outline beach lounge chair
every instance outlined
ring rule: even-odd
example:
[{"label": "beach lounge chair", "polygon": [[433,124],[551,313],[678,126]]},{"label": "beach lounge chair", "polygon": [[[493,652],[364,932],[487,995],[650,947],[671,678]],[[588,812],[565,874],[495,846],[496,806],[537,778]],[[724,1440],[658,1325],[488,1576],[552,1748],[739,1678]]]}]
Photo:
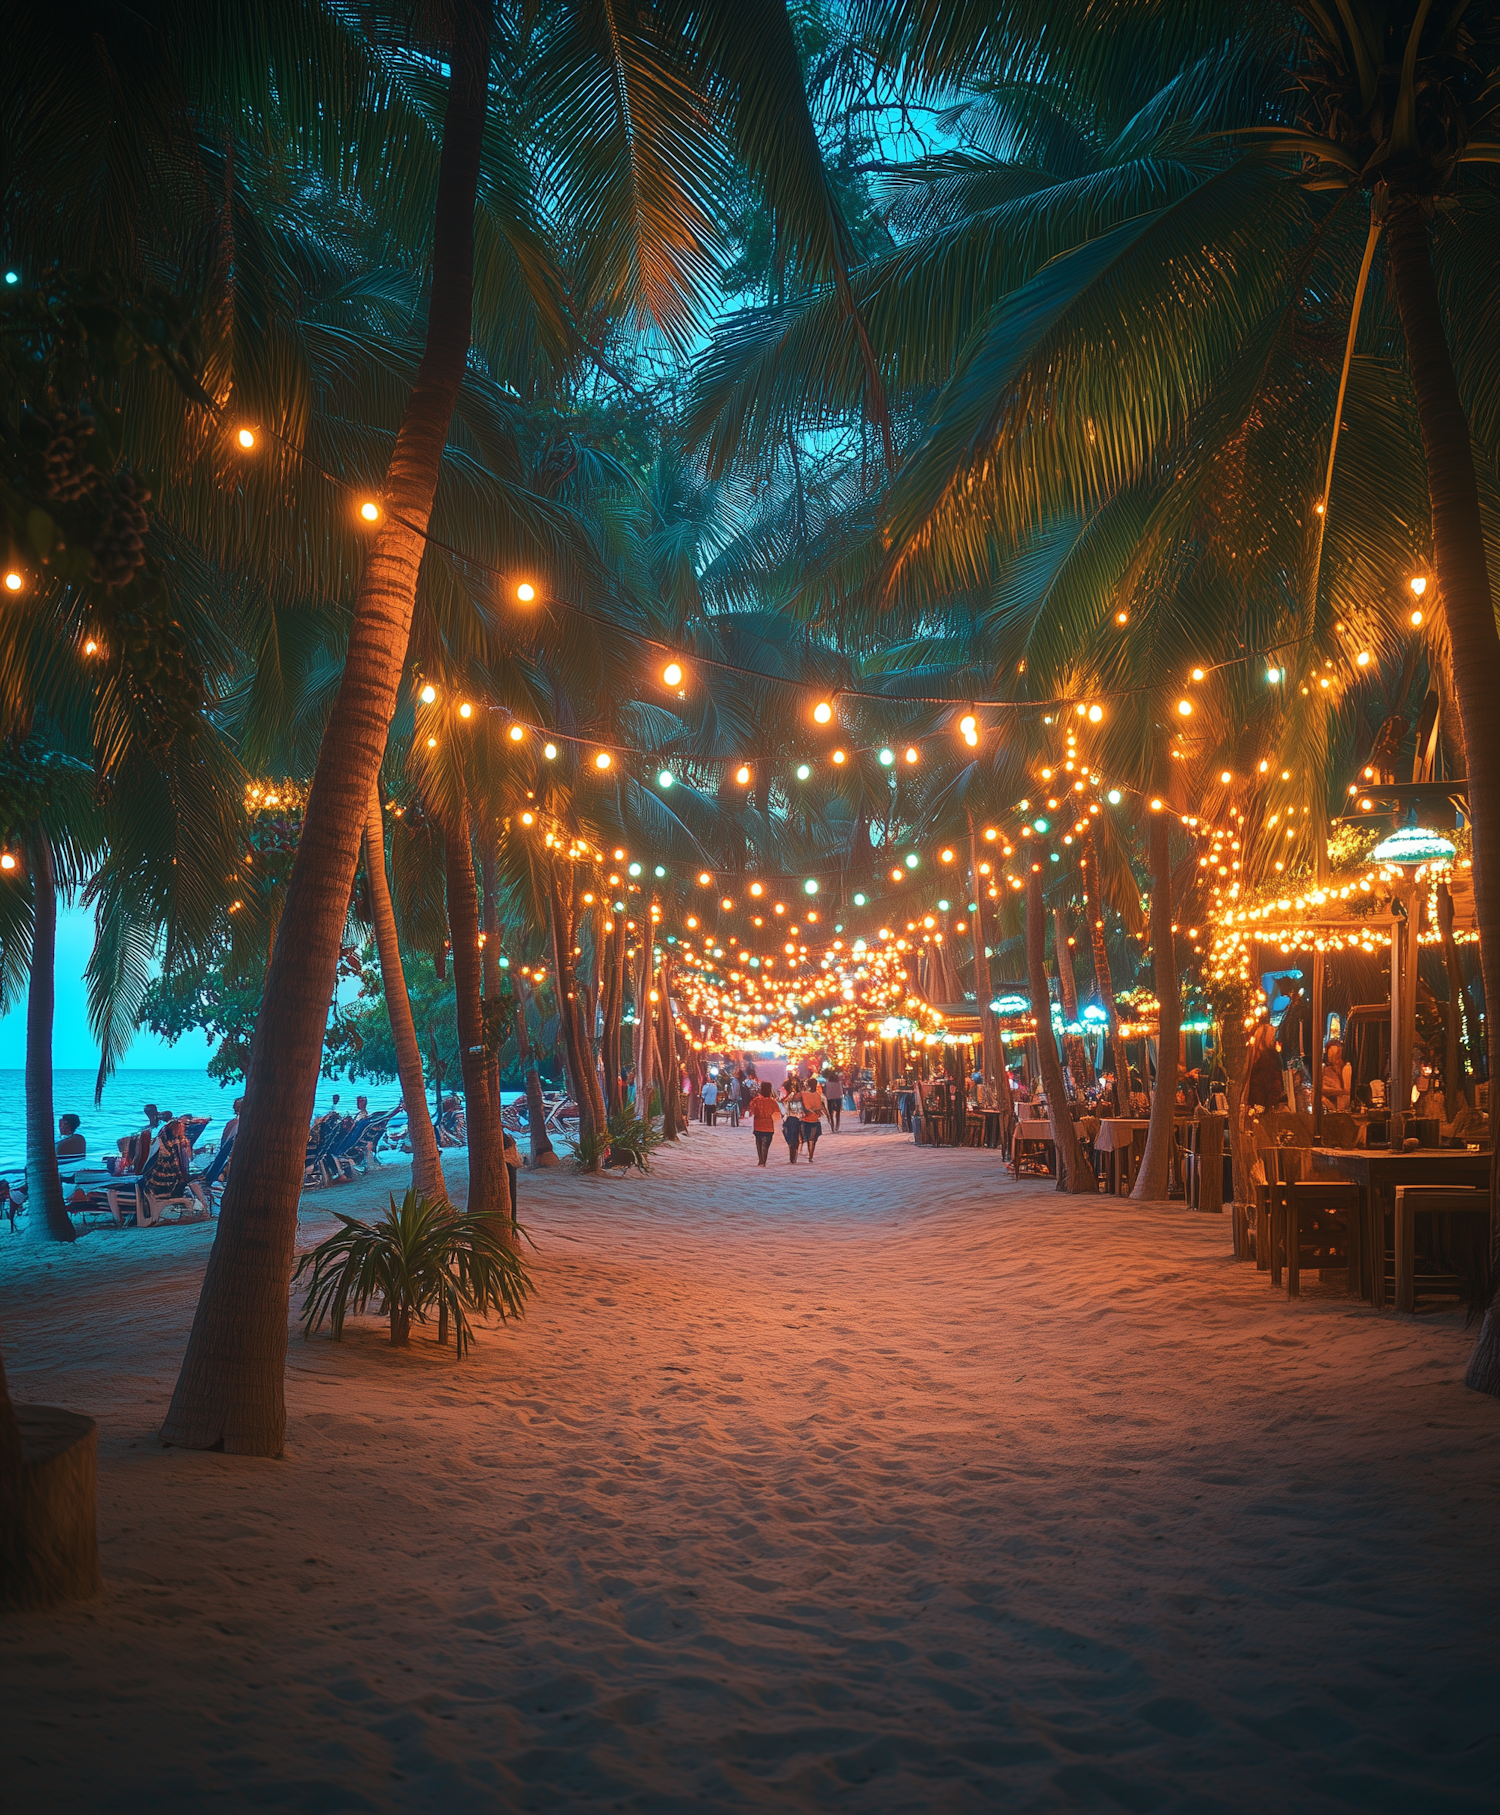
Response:
[{"label": "beach lounge chair", "polygon": [[325,1118],[317,1140],[309,1143],[304,1158],[304,1187],[321,1186],[331,1182],[330,1176],[325,1167],[325,1162],[339,1139],[340,1123],[335,1117]]},{"label": "beach lounge chair", "polygon": [[325,1171],[331,1170],[330,1183],[353,1178],[355,1174],[355,1163],[360,1149],[366,1139],[372,1118],[367,1117],[357,1120],[337,1138],[323,1160]]}]

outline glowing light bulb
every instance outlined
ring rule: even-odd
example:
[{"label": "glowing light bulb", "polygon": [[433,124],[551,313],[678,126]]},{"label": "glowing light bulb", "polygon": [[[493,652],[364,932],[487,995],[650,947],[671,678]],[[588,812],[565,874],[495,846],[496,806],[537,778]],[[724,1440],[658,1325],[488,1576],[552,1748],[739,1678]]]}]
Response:
[{"label": "glowing light bulb", "polygon": [[1192,679],[1196,682],[1201,682],[1205,677],[1205,671],[1200,667],[1195,667],[1192,671]]},{"label": "glowing light bulb", "polygon": [[0,854],[0,870],[11,871],[16,868],[16,859],[11,853],[7,852]]},{"label": "glowing light bulb", "polygon": [[721,899],[720,906],[721,910],[726,912],[732,910],[734,904],[731,898],[726,897]]},{"label": "glowing light bulb", "polygon": [[377,521],[380,515],[380,508],[374,500],[364,500],[359,507],[359,514],[364,521],[372,524]]},{"label": "glowing light bulb", "polygon": [[1120,803],[1122,796],[1120,791],[1116,789],[1112,789],[1108,793],[1106,797],[1109,803],[1116,806]]},{"label": "glowing light bulb", "polygon": [[1231,782],[1232,778],[1231,772],[1222,770],[1220,779],[1222,783],[1227,784]]},{"label": "glowing light bulb", "polygon": [[819,885],[816,879],[809,878],[804,881],[803,888],[806,895],[813,896],[819,892]]},{"label": "glowing light bulb", "polygon": [[1115,614],[1115,622],[1119,625],[1124,626],[1128,621],[1128,612],[1121,610]]},{"label": "glowing light bulb", "polygon": [[1409,583],[1410,589],[1419,599],[1424,595],[1428,585],[1427,576],[1418,575],[1413,577]]},{"label": "glowing light bulb", "polygon": [[516,589],[517,599],[522,603],[531,603],[536,597],[535,589],[529,582],[521,582]]},{"label": "glowing light bulb", "polygon": [[760,897],[764,892],[762,883],[754,882],[750,886],[749,892],[754,897]]},{"label": "glowing light bulb", "polygon": [[1410,617],[1410,621],[1413,627],[1420,627],[1424,620],[1424,612],[1419,608],[1411,610]]},{"label": "glowing light bulb", "polygon": [[954,853],[952,849],[944,848],[940,853],[940,862],[949,863],[954,860]]},{"label": "glowing light bulb", "polygon": [[1279,683],[1282,678],[1282,672],[1279,668],[1273,667],[1269,667],[1266,672],[1267,682],[1273,685]]},{"label": "glowing light bulb", "polygon": [[1357,665],[1364,667],[1368,666],[1371,660],[1370,652],[1364,651],[1360,651],[1356,658]]},{"label": "glowing light bulb", "polygon": [[558,753],[556,745],[550,742],[544,746],[543,754],[546,760],[555,760]]},{"label": "glowing light bulb", "polygon": [[1088,714],[1089,721],[1096,724],[1102,721],[1103,714],[1103,710],[1100,705],[1096,704],[1089,707]]},{"label": "glowing light bulb", "polygon": [[421,689],[420,697],[423,702],[427,704],[431,704],[435,702],[436,697],[436,690],[430,683]]},{"label": "glowing light bulb", "polygon": [[248,451],[253,449],[256,444],[256,434],[248,427],[242,427],[237,432],[236,439],[238,446],[243,450]]},{"label": "glowing light bulb", "polygon": [[83,644],[83,652],[87,655],[92,655],[96,653],[98,649],[98,644],[94,639],[90,638]]},{"label": "glowing light bulb", "polygon": [[842,750],[835,750],[832,754],[832,760],[835,765],[843,765],[846,761],[846,753]]},{"label": "glowing light bulb", "polygon": [[601,751],[596,756],[594,760],[596,768],[600,771],[606,771],[611,767],[612,759],[608,752]]},{"label": "glowing light bulb", "polygon": [[670,789],[674,784],[674,779],[670,771],[663,769],[658,776],[658,784],[663,790]]},{"label": "glowing light bulb", "polygon": [[437,740],[435,736],[429,736],[427,740],[427,747],[434,750],[437,746]]},{"label": "glowing light bulb", "polygon": [[960,731],[967,736],[977,730],[977,721],[973,714],[969,714],[961,718],[959,725]]},{"label": "glowing light bulb", "polygon": [[751,779],[751,773],[749,767],[742,764],[736,772],[735,779],[738,784],[743,786],[749,784]]},{"label": "glowing light bulb", "polygon": [[827,701],[821,701],[815,706],[813,714],[815,721],[820,724],[829,724],[833,716],[833,708],[831,703]]},{"label": "glowing light bulb", "polygon": [[905,862],[907,868],[912,869],[917,868],[919,861],[918,857],[915,853],[906,855]]},{"label": "glowing light bulb", "polygon": [[4,576],[4,585],[6,590],[13,593],[17,593],[22,589],[24,582],[23,576],[18,570],[8,570]]},{"label": "glowing light bulb", "polygon": [[669,687],[676,687],[680,685],[683,679],[683,670],[680,664],[674,661],[667,664],[662,671],[662,681]]},{"label": "glowing light bulb", "polygon": [[535,824],[534,814],[528,811],[521,814],[521,821],[523,825],[529,826]]},{"label": "glowing light bulb", "polygon": [[1163,810],[1164,802],[1158,798],[1153,798],[1149,803],[1151,811],[1159,811]]},{"label": "glowing light bulb", "polygon": [[1178,714],[1183,717],[1190,717],[1193,712],[1193,707],[1190,700],[1184,698],[1179,700],[1177,707]]},{"label": "glowing light bulb", "polygon": [[985,830],[984,836],[987,841],[993,842],[997,840],[998,836],[997,828],[991,827]]},{"label": "glowing light bulb", "polygon": [[713,879],[711,873],[704,871],[699,873],[698,880],[699,884],[703,886],[707,886],[711,885]]},{"label": "glowing light bulb", "polygon": [[905,759],[908,764],[915,764],[919,759],[919,751],[914,747],[908,747],[905,753]]},{"label": "glowing light bulb", "polygon": [[882,766],[888,767],[894,764],[895,760],[895,754],[890,748],[883,748],[879,751],[878,759]]},{"label": "glowing light bulb", "polygon": [[473,710],[472,704],[466,701],[460,704],[459,711],[459,716],[463,719],[467,720],[472,716]]}]

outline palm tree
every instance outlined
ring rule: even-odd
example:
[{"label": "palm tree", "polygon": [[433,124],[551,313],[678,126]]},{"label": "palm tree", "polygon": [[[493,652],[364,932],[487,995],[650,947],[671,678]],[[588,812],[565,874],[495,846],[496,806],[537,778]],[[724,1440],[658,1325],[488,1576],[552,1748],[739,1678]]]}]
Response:
[{"label": "palm tree", "polygon": [[1028,877],[1025,940],[1029,990],[1037,1027],[1037,1050],[1047,1097],[1057,1163],[1057,1188],[1075,1194],[1096,1192],[1097,1186],[1092,1167],[1085,1156],[1073,1122],[1057,1047],[1050,1030],[1050,997],[1045,970],[1046,912],[1043,900],[1039,865],[1033,864]]},{"label": "palm tree", "polygon": [[412,1147],[412,1186],[421,1196],[435,1199],[446,1197],[441,1160],[432,1120],[427,1108],[420,1044],[408,996],[386,866],[385,819],[377,787],[372,789],[365,827],[364,862],[369,885],[372,926]]},{"label": "palm tree", "polygon": [[278,1455],[284,1443],[285,1299],[304,1147],[343,922],[360,842],[395,702],[442,453],[463,375],[470,338],[474,210],[488,93],[490,9],[477,0],[457,4],[434,233],[426,348],[386,472],[379,525],[359,583],[343,678],[323,741],[285,909],[300,938],[278,941],[267,975],[241,1129],[245,1160],[234,1168],[176,1391],[162,1432],[165,1439],[183,1446]]}]

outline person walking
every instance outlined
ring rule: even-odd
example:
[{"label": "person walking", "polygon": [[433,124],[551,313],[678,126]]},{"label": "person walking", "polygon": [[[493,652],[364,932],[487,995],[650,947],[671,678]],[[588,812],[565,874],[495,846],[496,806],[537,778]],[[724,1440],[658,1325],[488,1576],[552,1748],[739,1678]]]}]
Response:
[{"label": "person walking", "polygon": [[750,1098],[748,1106],[755,1142],[758,1167],[766,1166],[773,1137],[776,1120],[781,1117],[781,1108],[773,1094],[770,1082],[761,1085],[758,1093]]},{"label": "person walking", "polygon": [[800,1105],[795,1076],[789,1075],[785,1082],[783,1101],[783,1135],[789,1150],[789,1164],[796,1164],[803,1131],[800,1116]]},{"label": "person walking", "polygon": [[826,1108],[831,1131],[835,1132],[839,1131],[843,1103],[842,1082],[831,1069],[824,1076]]},{"label": "person walking", "polygon": [[708,1126],[715,1126],[718,1101],[718,1088],[717,1073],[710,1072],[701,1089],[701,1119]]},{"label": "person walking", "polygon": [[823,1117],[829,1108],[818,1079],[815,1075],[807,1078],[799,1094],[799,1105],[802,1141],[806,1148],[809,1165],[813,1163]]}]

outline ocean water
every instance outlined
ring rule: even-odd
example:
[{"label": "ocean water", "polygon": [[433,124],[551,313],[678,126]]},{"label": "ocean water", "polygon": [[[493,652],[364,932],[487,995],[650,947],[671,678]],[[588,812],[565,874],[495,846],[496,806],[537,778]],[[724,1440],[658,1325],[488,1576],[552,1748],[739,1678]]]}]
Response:
[{"label": "ocean water", "polygon": [[[54,1113],[79,1115],[91,1160],[116,1151],[116,1140],[145,1126],[142,1106],[153,1102],[162,1113],[211,1118],[203,1139],[214,1143],[225,1121],[233,1114],[233,1099],[243,1092],[243,1085],[224,1086],[205,1072],[188,1068],[120,1069],[106,1083],[99,1107],[93,1105],[95,1074],[92,1070],[56,1070],[53,1075]],[[0,1068],[0,1172],[17,1169],[25,1160],[24,1071]],[[352,1113],[357,1094],[367,1094],[373,1112],[393,1107],[400,1098],[399,1084],[319,1080],[315,1113],[326,1112],[337,1093],[340,1108]]]}]

